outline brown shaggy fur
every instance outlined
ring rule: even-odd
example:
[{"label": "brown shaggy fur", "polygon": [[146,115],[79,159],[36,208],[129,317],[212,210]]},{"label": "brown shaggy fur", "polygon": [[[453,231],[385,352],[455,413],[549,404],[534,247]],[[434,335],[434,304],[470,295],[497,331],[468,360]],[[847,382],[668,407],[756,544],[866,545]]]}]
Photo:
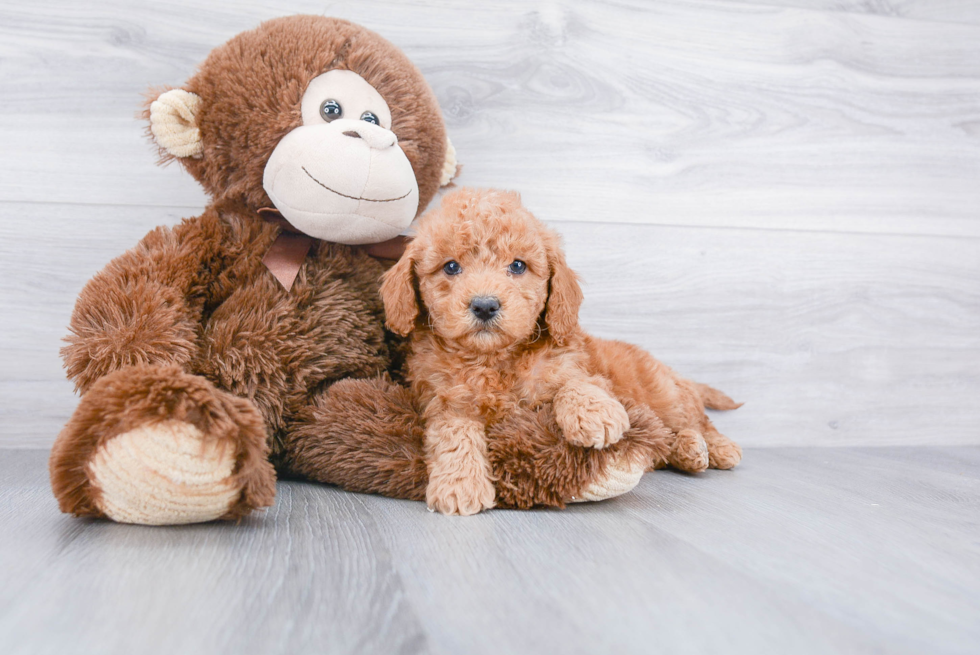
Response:
[{"label": "brown shaggy fur", "polygon": [[271,505],[275,493],[273,467],[267,459],[268,449],[263,418],[247,400],[217,389],[203,377],[187,374],[175,365],[141,365],[122,368],[99,379],[85,396],[54,446],[51,463],[53,489],[62,511],[80,516],[101,516],[97,505],[100,491],[89,478],[87,467],[97,449],[110,439],[147,423],[174,419],[193,424],[210,439],[229,444],[236,452],[233,481],[241,490],[241,496],[223,518],[235,519],[247,514],[254,508]]},{"label": "brown shaggy fur", "polygon": [[343,380],[333,385],[300,413],[296,427],[290,432],[288,452],[291,458],[291,473],[319,482],[339,485],[350,491],[373,493],[413,500],[423,500],[427,475],[425,462],[422,453],[423,427],[419,411],[410,390],[391,382],[386,376],[367,380]]},{"label": "brown shaggy fur", "polygon": [[[262,186],[263,169],[277,142],[301,123],[300,100],[310,80],[337,67],[357,72],[380,92],[392,110],[392,127],[418,178],[421,212],[438,188],[447,140],[436,99],[418,70],[400,51],[374,33],[346,21],[314,16],[296,16],[269,21],[215,49],[184,87],[202,98],[198,122],[203,142],[203,157],[178,160],[215,200],[203,213],[172,228],[153,229],[136,247],[112,261],[86,285],[78,298],[63,355],[67,372],[83,396],[79,408],[57,439],[50,462],[53,489],[64,511],[87,516],[98,515],[99,490],[89,478],[89,464],[98,446],[139,424],[187,418],[208,437],[230,442],[238,454],[235,474],[243,492],[226,519],[272,503],[275,475],[269,459],[282,469],[344,484],[343,476],[317,472],[316,465],[345,461],[356,448],[340,449],[329,462],[305,463],[306,450],[286,453],[288,434],[330,400],[321,397],[335,381],[348,377],[373,377],[389,368],[394,337],[383,329],[383,308],[377,291],[383,267],[362,248],[316,241],[289,292],[284,291],[262,262],[279,229],[257,217],[257,210],[271,204]],[[370,460],[370,448],[360,458],[360,477],[387,476],[386,462]],[[392,483],[377,490],[412,496],[411,485]],[[378,424],[366,438],[396,439]],[[411,464],[412,456],[400,455],[396,466]],[[367,488],[356,475],[350,488]]]},{"label": "brown shaggy fur", "polygon": [[[424,216],[415,239],[399,262],[385,274],[381,290],[389,327],[402,335],[414,331],[407,376],[423,407],[426,420],[425,448],[430,477],[426,493],[429,505],[446,513],[470,514],[495,504],[486,427],[528,409],[535,411],[551,405],[551,416],[570,447],[603,449],[617,443],[630,428],[630,420],[617,398],[651,410],[669,428],[675,448],[667,459],[685,470],[702,470],[709,464],[723,469],[736,465],[741,454],[739,447],[716,431],[705,415],[700,389],[717,405],[735,406],[723,393],[685,380],[636,346],[592,338],[579,329],[577,317],[582,295],[574,273],[568,267],[557,236],[522,207],[517,193],[462,189],[444,197],[441,209]],[[488,321],[478,319],[471,303],[480,298],[494,298],[500,311]],[[578,477],[583,481],[594,478],[588,464],[599,456],[576,462],[587,469]],[[652,468],[661,461],[652,456],[645,464]],[[446,265],[456,266],[459,272],[447,271]],[[514,262],[524,265],[515,272]]]},{"label": "brown shaggy fur", "polygon": [[[378,89],[392,110],[392,127],[418,178],[421,211],[438,186],[446,143],[443,125],[433,94],[417,70],[398,50],[371,32],[342,20],[303,16],[270,21],[216,49],[184,88],[201,96],[202,158],[179,160],[214,199],[203,214],[171,228],[154,229],[135,247],[111,262],[85,286],[77,301],[63,355],[68,374],[83,395],[78,409],[58,437],[50,459],[52,487],[64,512],[99,517],[100,490],[90,477],[92,456],[108,441],[143,424],[179,420],[195,424],[205,436],[235,448],[233,479],[242,491],[224,518],[235,518],[273,502],[275,471],[363,491],[414,499],[424,498],[428,480],[423,450],[423,419],[412,395],[383,376],[394,370],[404,342],[383,329],[383,308],[378,292],[383,267],[361,248],[322,242],[314,244],[290,291],[285,291],[261,262],[279,228],[258,218],[256,210],[271,204],[262,187],[262,171],[275,144],[300,122],[300,99],[309,80],[335,67],[355,71]],[[625,398],[630,428],[622,440],[601,450],[571,445],[555,429],[550,407],[518,407],[487,428],[491,443],[487,453],[497,487],[497,506],[562,505],[602,473],[612,454],[620,452],[662,466],[669,434],[654,413]],[[574,312],[558,311],[537,322],[555,343],[576,337]],[[577,303],[574,276],[561,267],[551,281],[552,305]]]},{"label": "brown shaggy fur", "polygon": [[[339,485],[348,490],[424,501],[428,478],[423,449],[425,423],[413,393],[383,377],[367,380],[346,379],[333,385],[301,414],[300,420],[290,432],[287,452],[296,460],[290,472],[315,481]],[[525,509],[541,506],[563,507],[606,470],[608,463],[622,456],[661,467],[667,463],[670,452],[671,434],[650,410],[626,401],[631,427],[620,442],[603,450],[570,445],[557,428],[549,405],[536,409],[518,408],[487,427],[488,454],[496,489],[495,507]]]},{"label": "brown shaggy fur", "polygon": [[486,432],[489,458],[495,479],[496,497],[495,507],[502,508],[528,509],[537,506],[563,507],[592,482],[603,476],[608,465],[622,457],[642,463],[649,467],[661,467],[667,464],[670,453],[671,434],[656,415],[647,408],[627,400],[624,404],[627,409],[630,425],[620,441],[603,449],[575,446],[565,438],[555,420],[552,405],[544,405],[536,409],[521,408],[488,425]]},{"label": "brown shaggy fur", "polygon": [[[280,139],[302,123],[300,111],[301,99],[310,81],[324,72],[337,69],[355,71],[378,91],[390,107],[392,118],[391,128],[415,172],[419,188],[419,211],[424,209],[437,190],[447,147],[443,119],[435,96],[417,68],[399,49],[372,31],[345,20],[318,16],[292,16],[265,21],[258,28],[238,35],[212,51],[194,76],[181,88],[200,96],[203,109],[196,119],[204,144],[203,158],[178,160],[214,198],[240,198],[250,209],[273,206],[262,186],[265,165]],[[149,119],[149,106],[165,89],[160,89],[147,100],[144,118]],[[160,155],[163,162],[174,158],[161,149]]]}]

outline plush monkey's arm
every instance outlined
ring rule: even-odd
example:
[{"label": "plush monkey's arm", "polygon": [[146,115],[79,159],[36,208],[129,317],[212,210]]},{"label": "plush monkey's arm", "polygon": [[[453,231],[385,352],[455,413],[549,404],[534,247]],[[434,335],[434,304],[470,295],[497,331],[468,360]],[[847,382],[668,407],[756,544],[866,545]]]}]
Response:
[{"label": "plush monkey's arm", "polygon": [[160,227],[152,231],[135,247],[112,261],[86,284],[77,300],[62,353],[68,375],[83,394],[98,378],[124,367],[139,364],[187,364],[196,352],[196,328],[199,324],[207,282],[215,273],[212,263],[204,261],[210,249],[201,247],[199,219],[192,219],[173,229]]}]

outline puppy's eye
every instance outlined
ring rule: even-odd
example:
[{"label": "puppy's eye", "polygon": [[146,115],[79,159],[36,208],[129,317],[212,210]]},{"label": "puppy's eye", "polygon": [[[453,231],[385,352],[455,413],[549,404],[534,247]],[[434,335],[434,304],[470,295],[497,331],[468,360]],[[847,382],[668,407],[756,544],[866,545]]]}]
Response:
[{"label": "puppy's eye", "polygon": [[377,116],[373,113],[369,111],[365,111],[360,117],[360,120],[378,125],[381,123]]},{"label": "puppy's eye", "polygon": [[454,260],[448,262],[443,266],[443,270],[447,275],[454,276],[460,274],[462,271],[460,264]]},{"label": "puppy's eye", "polygon": [[343,112],[341,105],[336,100],[330,99],[326,99],[320,106],[320,115],[325,121],[330,122],[342,116]]},{"label": "puppy's eye", "polygon": [[508,269],[512,274],[517,275],[521,275],[526,271],[527,267],[524,261],[516,260],[509,265]]}]

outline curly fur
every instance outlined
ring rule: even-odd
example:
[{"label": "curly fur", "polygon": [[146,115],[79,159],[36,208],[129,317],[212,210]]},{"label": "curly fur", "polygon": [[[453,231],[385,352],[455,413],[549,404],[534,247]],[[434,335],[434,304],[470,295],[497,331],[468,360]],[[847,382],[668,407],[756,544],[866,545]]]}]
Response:
[{"label": "curly fur", "polygon": [[[279,229],[257,217],[257,210],[270,204],[262,186],[262,170],[277,141],[300,122],[299,101],[310,79],[332,68],[351,69],[377,88],[392,109],[392,127],[418,178],[421,211],[438,188],[446,145],[442,120],[432,91],[405,56],[374,33],[344,21],[322,17],[298,16],[271,21],[216,48],[185,87],[200,97],[201,157],[178,160],[214,199],[202,214],[171,228],[159,227],[97,274],[79,294],[63,355],[68,374],[83,397],[77,410],[58,437],[50,458],[51,485],[64,512],[102,517],[102,493],[90,465],[110,440],[152,424],[186,423],[234,454],[233,481],[240,491],[223,518],[234,519],[272,503],[276,471],[361,491],[414,499],[424,499],[428,482],[423,415],[416,397],[384,376],[399,370],[403,341],[383,329],[384,313],[378,290],[383,267],[363,249],[318,241],[312,248],[288,293],[261,263]],[[558,407],[516,404],[487,425],[485,452],[498,506],[563,505],[604,474],[618,456],[659,466],[671,461],[670,434],[653,412],[623,396],[629,430],[614,444],[617,429],[603,430],[603,449],[573,445],[555,425]],[[540,250],[539,270],[547,269],[548,310],[511,327],[540,333],[540,345],[555,349],[571,347],[567,360],[592,365],[573,346],[590,343],[577,330],[577,308],[582,295],[555,241]],[[391,284],[404,283],[403,312],[393,305],[388,321],[402,333],[431,318],[418,309],[412,269],[407,276],[391,275]],[[600,436],[595,426],[579,429],[583,441]],[[498,211],[473,199],[482,211]],[[726,398],[713,396],[709,403],[724,404]],[[515,195],[507,207],[520,207]]]},{"label": "curly fur", "polygon": [[[726,468],[737,464],[739,448],[716,431],[705,415],[701,391],[711,388],[687,381],[634,345],[591,338],[578,325],[578,311],[582,296],[575,274],[567,265],[558,237],[522,207],[517,193],[460,189],[444,197],[441,208],[422,217],[417,236],[400,261],[385,274],[381,290],[389,327],[400,334],[414,332],[407,377],[424,408],[426,422],[425,445],[430,478],[426,496],[431,507],[450,513],[472,513],[493,505],[487,493],[491,477],[486,426],[526,409],[537,410],[550,405],[553,419],[568,442],[576,447],[602,449],[617,443],[631,425],[621,399],[651,409],[672,433],[674,448],[667,461],[688,471],[707,467],[706,454],[716,453],[709,464]],[[474,299],[491,297],[499,301],[499,312],[488,321],[480,320],[470,308]],[[723,393],[710,389],[711,402],[733,404]],[[444,266],[455,261],[461,272],[449,275]],[[525,265],[525,272],[515,273],[510,265],[517,260]]]}]

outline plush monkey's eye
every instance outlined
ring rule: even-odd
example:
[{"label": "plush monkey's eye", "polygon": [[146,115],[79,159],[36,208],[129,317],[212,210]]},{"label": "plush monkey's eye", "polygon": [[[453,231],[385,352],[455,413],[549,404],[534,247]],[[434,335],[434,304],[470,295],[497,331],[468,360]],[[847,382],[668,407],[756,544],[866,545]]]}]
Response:
[{"label": "plush monkey's eye", "polygon": [[443,266],[443,270],[447,275],[454,276],[460,274],[462,271],[460,264],[454,260],[448,262]]},{"label": "plush monkey's eye", "polygon": [[330,122],[342,116],[343,112],[341,105],[336,100],[330,99],[326,99],[320,106],[320,115],[325,121]]},{"label": "plush monkey's eye", "polygon": [[361,116],[360,119],[364,121],[378,125],[381,123],[377,116],[373,113],[369,111],[365,111]]},{"label": "plush monkey's eye", "polygon": [[512,274],[517,275],[521,275],[526,271],[527,267],[524,261],[519,260],[515,260],[509,265],[508,269]]}]

